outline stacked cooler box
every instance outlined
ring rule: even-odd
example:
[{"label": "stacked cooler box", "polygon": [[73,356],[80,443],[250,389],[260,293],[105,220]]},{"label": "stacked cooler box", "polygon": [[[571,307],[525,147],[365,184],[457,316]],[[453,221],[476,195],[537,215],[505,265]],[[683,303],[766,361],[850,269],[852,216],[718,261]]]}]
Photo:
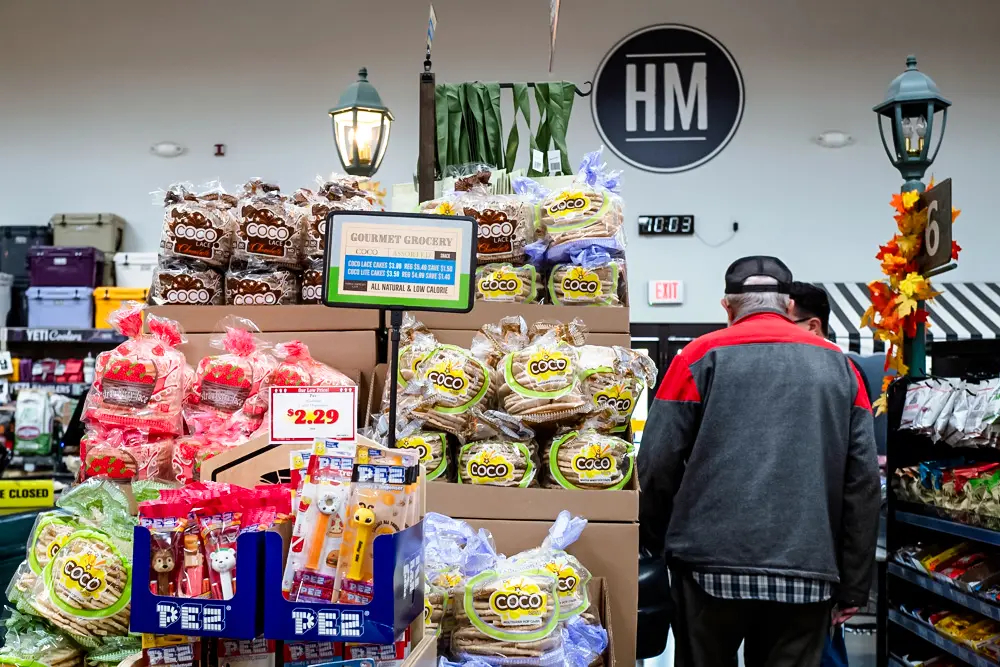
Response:
[{"label": "stacked cooler box", "polygon": [[0,227],[0,272],[12,276],[9,314],[4,320],[7,326],[15,327],[26,326],[27,321],[26,300],[26,292],[30,285],[28,263],[28,253],[33,247],[51,245],[53,240],[51,226],[10,226]]}]

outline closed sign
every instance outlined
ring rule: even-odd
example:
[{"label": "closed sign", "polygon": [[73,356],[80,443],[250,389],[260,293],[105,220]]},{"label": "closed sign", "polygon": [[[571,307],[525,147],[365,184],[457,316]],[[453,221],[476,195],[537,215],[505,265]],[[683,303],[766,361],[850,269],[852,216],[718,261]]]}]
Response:
[{"label": "closed sign", "polygon": [[617,43],[602,61],[595,76],[592,107],[595,123],[605,143],[621,158],[635,167],[652,172],[674,173],[696,168],[719,154],[736,133],[744,110],[744,82],[736,61],[726,48],[712,36],[693,27],[677,24],[661,24],[638,30]]},{"label": "closed sign", "polygon": [[649,305],[672,304],[678,304],[683,303],[683,285],[682,281],[672,280],[649,281]]}]

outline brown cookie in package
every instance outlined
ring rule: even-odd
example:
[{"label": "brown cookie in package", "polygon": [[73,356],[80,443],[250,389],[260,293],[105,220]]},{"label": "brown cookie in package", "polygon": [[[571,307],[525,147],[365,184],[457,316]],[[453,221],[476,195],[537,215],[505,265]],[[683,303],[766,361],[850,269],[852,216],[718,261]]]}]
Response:
[{"label": "brown cookie in package", "polygon": [[271,265],[298,267],[301,261],[304,239],[303,218],[292,211],[294,206],[290,205],[280,193],[278,186],[255,179],[244,186],[238,207],[239,222],[236,232],[236,239],[233,255],[235,259],[247,261],[258,261]]},{"label": "brown cookie in package", "polygon": [[164,199],[164,219],[160,242],[160,256],[199,261],[209,266],[223,269],[227,267],[231,258],[235,218],[232,214],[236,199],[217,190],[201,195],[192,194],[185,186],[172,186],[167,192]]},{"label": "brown cookie in package", "polygon": [[507,263],[492,263],[477,268],[475,282],[476,292],[475,296],[476,300],[495,302],[536,303],[540,300],[541,288],[537,269],[532,264],[518,265]]},{"label": "brown cookie in package", "polygon": [[374,208],[364,191],[360,189],[357,181],[350,179],[325,181],[316,192],[306,189],[300,189],[293,196],[293,202],[296,207],[296,212],[303,220],[305,235],[303,254],[305,258],[322,258],[324,254],[327,229],[327,217],[331,211],[345,210],[370,211]]},{"label": "brown cookie in package", "polygon": [[593,267],[586,267],[573,264],[556,264],[550,271],[548,283],[548,296],[551,303],[558,305],[621,306],[627,303],[626,291],[627,285],[624,260],[611,259],[602,265]]},{"label": "brown cookie in package", "polygon": [[309,261],[305,270],[302,275],[301,288],[301,302],[305,304],[319,304],[322,300],[323,279],[324,271],[324,261],[321,257]]},{"label": "brown cookie in package", "polygon": [[586,345],[579,348],[580,356],[580,374],[583,391],[590,404],[591,414],[589,418],[592,426],[598,430],[618,434],[625,433],[630,424],[630,418],[643,391],[655,383],[656,375],[656,366],[648,356],[627,348],[616,346],[610,347]]},{"label": "brown cookie in package", "polygon": [[156,305],[172,305],[176,304],[197,305],[222,305],[224,301],[223,279],[221,273],[200,262],[187,262],[180,260],[162,259],[153,276],[149,300]]},{"label": "brown cookie in package", "polygon": [[541,202],[540,227],[550,247],[587,240],[594,240],[601,245],[607,245],[608,240],[617,239],[623,235],[624,216],[620,198],[602,187],[593,187],[585,183],[575,182],[571,187],[552,192]]},{"label": "brown cookie in package", "polygon": [[230,271],[226,277],[226,305],[283,305],[296,303],[299,292],[296,275],[290,271],[276,268],[271,270],[251,269]]},{"label": "brown cookie in package", "polygon": [[443,431],[461,436],[466,432],[473,408],[489,408],[495,403],[496,389],[491,380],[492,370],[468,350],[452,345],[439,345],[417,365],[412,383],[417,387],[407,386],[406,392],[412,395],[419,391],[421,399],[412,412],[413,418],[423,421],[426,428]]},{"label": "brown cookie in package", "polygon": [[632,476],[634,464],[634,449],[631,443],[614,436],[602,434],[592,429],[582,429],[569,432],[556,437],[549,448],[544,451],[542,464],[548,475],[544,483],[545,487],[587,490],[615,490],[623,488]]},{"label": "brown cookie in package", "polygon": [[508,354],[501,363],[505,381],[500,387],[499,396],[502,408],[511,415],[519,417],[529,424],[555,424],[570,421],[586,410],[586,401],[579,385],[577,348],[559,337],[559,329],[552,329],[522,349]]}]

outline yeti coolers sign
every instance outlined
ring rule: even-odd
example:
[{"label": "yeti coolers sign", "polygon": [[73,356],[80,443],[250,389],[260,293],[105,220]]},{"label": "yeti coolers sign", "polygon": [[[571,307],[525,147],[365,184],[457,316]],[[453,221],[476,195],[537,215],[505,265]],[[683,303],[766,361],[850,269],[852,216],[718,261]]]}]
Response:
[{"label": "yeti coolers sign", "polygon": [[623,160],[643,170],[665,173],[681,172],[700,166],[717,155],[730,141],[738,128],[744,108],[744,84],[738,65],[725,47],[709,34],[691,27],[677,24],[663,24],[642,29],[624,38],[604,58],[596,72],[592,108],[596,125],[605,142]]}]

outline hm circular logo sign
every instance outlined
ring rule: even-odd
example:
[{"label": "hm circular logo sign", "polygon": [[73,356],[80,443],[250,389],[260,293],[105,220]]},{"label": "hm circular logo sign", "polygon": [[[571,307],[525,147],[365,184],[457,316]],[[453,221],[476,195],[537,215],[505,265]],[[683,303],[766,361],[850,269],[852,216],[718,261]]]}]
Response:
[{"label": "hm circular logo sign", "polygon": [[621,159],[642,170],[661,173],[676,173],[696,168],[718,155],[732,139],[740,124],[745,104],[744,83],[740,69],[729,51],[714,37],[698,29],[680,24],[661,24],[637,30],[617,43],[604,58],[597,69],[592,97],[592,111],[597,128],[604,141]]}]

